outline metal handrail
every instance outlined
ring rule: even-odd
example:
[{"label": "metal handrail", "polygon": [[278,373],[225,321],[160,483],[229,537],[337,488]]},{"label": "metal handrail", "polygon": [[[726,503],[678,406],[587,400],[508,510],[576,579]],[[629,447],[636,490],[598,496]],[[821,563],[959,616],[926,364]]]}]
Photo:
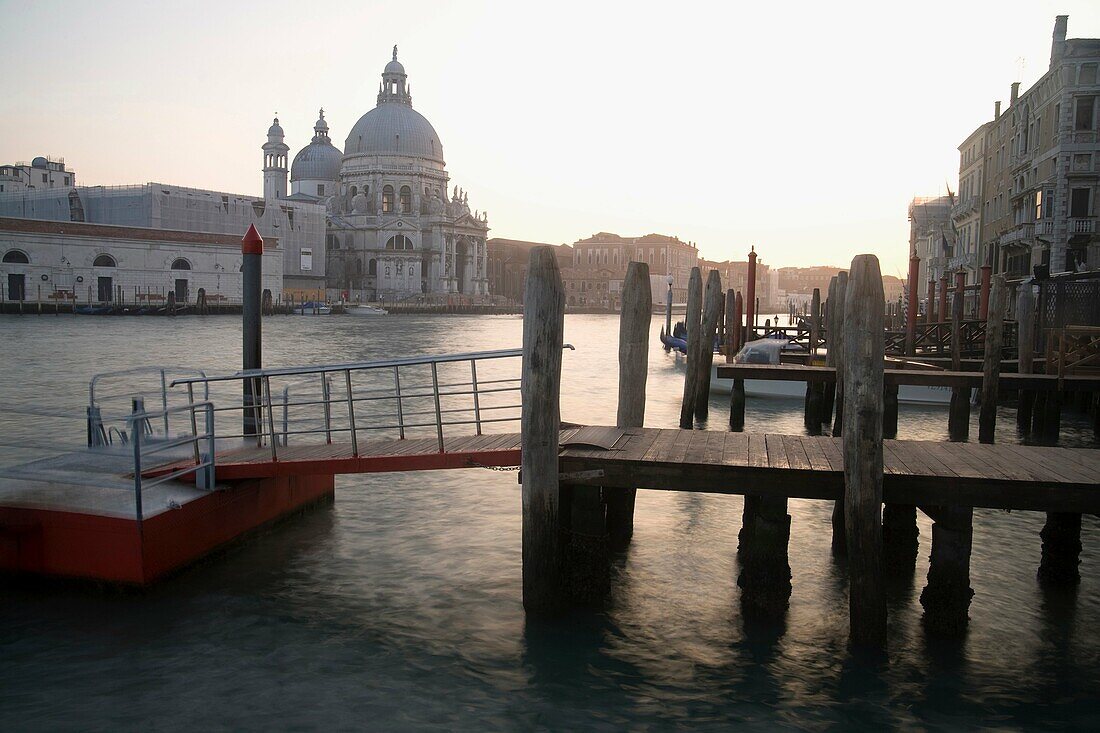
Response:
[{"label": "metal handrail", "polygon": [[[145,410],[143,398],[133,398],[132,411],[129,421],[131,425],[133,466],[134,495],[136,519],[141,533],[143,525],[143,490],[190,474],[194,475],[197,488],[212,490],[215,485],[216,450],[213,403],[209,401],[193,402],[183,405],[149,411]],[[149,479],[144,478],[142,458],[171,448],[194,443],[194,463]],[[163,417],[167,427],[169,414],[189,412],[191,416],[192,434],[176,438],[159,441],[143,451],[144,431],[139,426],[151,423],[152,418]],[[195,413],[200,409],[205,415],[205,432],[199,433],[196,427]],[[206,442],[206,454],[202,453],[199,445]]]}]

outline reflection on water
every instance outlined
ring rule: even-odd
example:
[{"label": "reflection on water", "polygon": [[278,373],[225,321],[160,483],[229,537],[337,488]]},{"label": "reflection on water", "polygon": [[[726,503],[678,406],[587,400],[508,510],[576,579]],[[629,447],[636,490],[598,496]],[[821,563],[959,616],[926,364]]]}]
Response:
[{"label": "reflection on water", "polygon": [[[0,726],[8,730],[31,728],[118,729],[156,722],[167,727],[288,727],[631,728],[680,724],[717,729],[736,723],[757,728],[1006,727],[1098,727],[1095,705],[1100,676],[1097,518],[1084,518],[1081,588],[1075,594],[1045,594],[1035,581],[1042,515],[978,510],[975,517],[972,626],[963,642],[931,644],[922,633],[918,597],[927,567],[930,523],[920,514],[921,550],[913,574],[890,578],[890,646],[885,663],[852,658],[847,651],[847,571],[830,553],[830,506],[793,499],[790,551],[793,593],[785,624],[774,628],[746,625],[740,612],[736,544],[742,499],[663,492],[639,493],[634,543],[615,567],[613,608],[551,624],[526,623],[520,603],[519,494],[515,473],[470,470],[339,478],[335,503],[276,526],[148,591],[101,591],[81,586],[6,582],[0,593]],[[5,350],[0,398],[80,407],[91,372],[138,363],[188,364],[214,370],[233,368],[240,360],[240,328],[235,318],[11,318],[0,319],[0,336],[21,348]],[[265,362],[288,365],[518,346],[522,324],[517,317],[391,317],[363,320],[337,317],[276,317],[265,322]],[[563,419],[609,423],[615,415],[617,321],[607,316],[569,316],[565,335],[578,349],[564,354]],[[677,424],[682,383],[670,356],[652,348],[646,422],[657,427]],[[749,399],[746,429],[803,433],[800,401]],[[946,439],[946,410],[901,406],[900,438]],[[40,439],[60,430],[0,415],[4,441],[14,432]],[[1068,409],[1069,442],[1092,446],[1088,421]],[[727,406],[714,398],[709,429],[724,429]],[[1013,414],[1002,410],[999,439],[1016,440]]]}]

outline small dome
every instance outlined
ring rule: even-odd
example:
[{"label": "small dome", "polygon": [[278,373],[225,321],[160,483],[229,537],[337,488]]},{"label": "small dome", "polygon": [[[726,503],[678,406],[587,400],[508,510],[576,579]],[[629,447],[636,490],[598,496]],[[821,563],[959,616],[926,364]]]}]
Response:
[{"label": "small dome", "polygon": [[395,59],[389,62],[386,66],[383,73],[386,74],[395,74],[405,76],[406,74],[404,67],[400,62]]},{"label": "small dome", "polygon": [[269,129],[267,133],[269,137],[277,136],[279,137],[283,137],[284,133],[283,129],[280,125],[277,117],[275,117],[272,125]]},{"label": "small dome", "polygon": [[38,156],[33,159],[31,164],[33,168],[46,168],[48,164],[47,158],[42,156]]},{"label": "small dome", "polygon": [[342,157],[342,153],[326,139],[320,140],[316,139],[297,153],[291,165],[290,179],[292,182],[302,180],[312,180],[335,181],[339,179]]}]

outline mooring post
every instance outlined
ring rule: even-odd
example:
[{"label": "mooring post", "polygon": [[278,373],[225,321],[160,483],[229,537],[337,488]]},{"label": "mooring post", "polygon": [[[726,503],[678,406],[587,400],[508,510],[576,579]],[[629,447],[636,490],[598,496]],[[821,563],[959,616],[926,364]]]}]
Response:
[{"label": "mooring post", "polygon": [[[621,428],[639,428],[644,424],[652,298],[648,264],[641,262],[630,262],[624,282],[619,329],[619,366],[617,426]],[[607,527],[612,549],[621,550],[628,545],[632,537],[636,489],[603,488],[607,509]]]},{"label": "mooring post", "polygon": [[[954,387],[952,392],[949,410],[949,436],[952,441],[963,442],[968,441],[970,416],[970,387]],[[961,324],[962,320],[965,282],[965,272],[961,270],[956,273],[956,281],[952,306],[951,335],[951,351],[952,369],[956,371],[961,369],[962,329]]]},{"label": "mooring post", "polygon": [[1048,512],[1045,524],[1041,532],[1041,560],[1037,575],[1040,582],[1048,586],[1071,586],[1080,582],[1079,564],[1082,547],[1081,542],[1081,514],[1058,512]]},{"label": "mooring post", "polygon": [[757,257],[754,244],[748,256],[747,275],[744,303],[745,313],[745,328],[746,334],[742,341],[743,344],[755,339],[754,319],[756,314],[754,310]]},{"label": "mooring post", "polygon": [[999,396],[999,385],[1003,338],[1003,324],[1006,298],[1004,276],[999,274],[992,283],[991,292],[986,295],[986,334],[984,350],[983,377],[979,418],[979,442],[984,443],[993,443],[995,434],[997,404]]},{"label": "mooring post", "polygon": [[696,383],[698,378],[697,363],[693,364],[699,351],[702,302],[702,283],[700,267],[693,267],[690,274],[685,321],[687,329],[687,360],[680,420],[680,429],[693,429],[694,402],[697,391]]},{"label": "mooring post", "polygon": [[[672,336],[672,316],[673,294],[673,284],[674,280],[672,275],[670,274],[667,279],[668,286],[666,296],[666,320],[665,331],[668,336]],[[671,274],[671,263],[668,270]]]},{"label": "mooring post", "polygon": [[960,506],[921,507],[933,520],[929,570],[926,585],[920,596],[920,602],[924,609],[923,624],[932,635],[949,637],[964,634],[968,624],[968,609],[974,593],[970,586],[969,566],[972,548],[973,526],[973,508]]},{"label": "mooring post", "polygon": [[[745,392],[743,379],[734,379],[731,391],[729,425],[731,431],[739,432],[743,430],[745,417]],[[744,333],[741,327],[741,321],[744,307],[742,294],[739,290],[735,295],[734,314],[734,321],[737,326],[735,340],[735,349],[734,356],[739,351],[743,343],[742,338]]]},{"label": "mooring post", "polygon": [[527,613],[535,615],[551,614],[561,609],[563,589],[561,573],[558,456],[560,425],[560,389],[565,299],[559,268],[552,247],[538,246],[531,249],[524,300],[523,339],[523,360],[521,378],[522,564],[523,605]]},{"label": "mooring post", "polygon": [[[1033,290],[1029,282],[1025,281],[1018,286],[1016,306],[1018,371],[1022,374],[1032,374],[1034,357],[1034,326],[1035,300]],[[1022,389],[1017,394],[1017,426],[1025,430],[1031,430],[1032,411],[1035,400],[1035,391]]]},{"label": "mooring post", "polygon": [[733,358],[736,354],[736,349],[737,335],[740,331],[738,325],[736,309],[736,295],[733,289],[727,289],[724,301],[725,315],[725,363],[732,363]]},{"label": "mooring post", "polygon": [[925,318],[926,325],[935,322],[935,302],[936,282],[934,278],[931,278],[928,283],[928,291]]},{"label": "mooring post", "polygon": [[[254,225],[250,225],[241,242],[243,260],[242,269],[243,361],[242,366],[244,370],[262,369],[262,332],[261,317],[263,240]],[[242,381],[244,386],[243,432],[247,435],[258,435],[261,431],[262,422],[254,406],[261,400],[258,380],[246,379]]]},{"label": "mooring post", "polygon": [[[919,299],[918,284],[920,257],[914,252],[910,259],[907,287],[908,301],[906,312],[906,329],[905,354],[912,356],[915,352],[915,345],[917,314],[917,308]],[[931,298],[928,306],[931,308]]]},{"label": "mooring post", "polygon": [[704,298],[704,303],[698,347],[698,351],[690,356],[688,368],[696,370],[695,395],[693,400],[695,419],[705,420],[709,413],[709,400],[711,376],[711,369],[713,362],[713,348],[717,327],[722,311],[722,288],[720,275],[717,270],[711,270],[708,274]]},{"label": "mooring post", "polygon": [[[840,329],[837,322],[837,292],[838,276],[832,276],[829,284],[825,309],[826,335],[826,345],[825,366],[830,367],[835,367],[837,356],[835,346],[835,340]],[[821,420],[825,423],[832,421],[834,403],[836,395],[836,382],[828,382],[824,384]]]},{"label": "mooring post", "polygon": [[834,400],[835,410],[832,433],[835,438],[841,436],[843,431],[844,387],[843,373],[844,369],[844,343],[845,337],[844,318],[845,306],[849,277],[847,272],[842,271],[837,274],[836,305],[836,334],[829,348],[835,352],[834,366],[836,371],[835,377],[836,395]]},{"label": "mooring post", "polygon": [[979,320],[987,320],[988,318],[991,290],[991,282],[992,266],[987,264],[980,267],[980,281]]},{"label": "mooring post", "polygon": [[[804,423],[810,435],[818,435],[821,431],[823,391],[823,386],[820,382],[807,381],[804,417]],[[812,292],[809,341],[810,360],[816,355],[820,336],[820,317],[821,303],[820,288],[814,288]]]},{"label": "mooring post", "polygon": [[884,345],[884,294],[878,259],[872,255],[858,255],[852,261],[845,300],[843,357],[845,406],[843,415],[844,501],[849,574],[850,638],[855,646],[882,648],[886,643],[886,608],[882,577],[882,521],[881,516],[883,467],[882,410]]}]

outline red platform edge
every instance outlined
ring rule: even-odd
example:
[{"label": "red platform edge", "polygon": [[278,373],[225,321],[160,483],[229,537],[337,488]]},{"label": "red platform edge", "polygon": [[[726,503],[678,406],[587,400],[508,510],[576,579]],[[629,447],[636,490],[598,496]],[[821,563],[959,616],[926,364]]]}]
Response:
[{"label": "red platform edge", "polygon": [[211,493],[145,520],[141,525],[134,519],[23,507],[0,507],[0,571],[96,580],[125,584],[146,585],[190,564],[246,533],[334,494],[334,474],[319,475],[287,475],[243,481],[227,489]]}]

